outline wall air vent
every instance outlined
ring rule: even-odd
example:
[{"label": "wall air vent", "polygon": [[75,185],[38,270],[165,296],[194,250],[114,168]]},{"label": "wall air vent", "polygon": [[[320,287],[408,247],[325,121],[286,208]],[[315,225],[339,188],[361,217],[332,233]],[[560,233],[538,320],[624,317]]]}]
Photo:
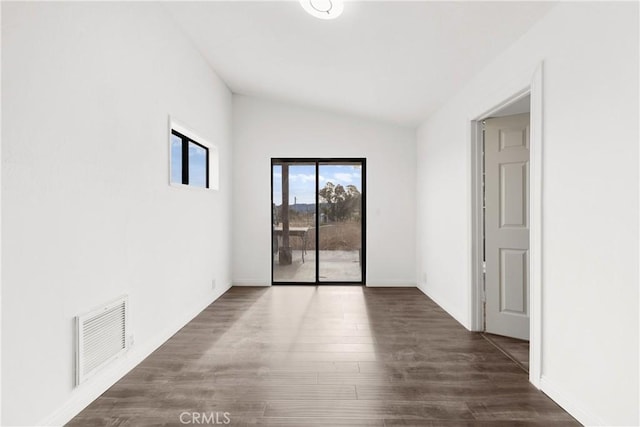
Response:
[{"label": "wall air vent", "polygon": [[127,333],[128,325],[128,298],[124,296],[100,308],[76,317],[76,385],[81,384],[99,370],[128,349]]}]

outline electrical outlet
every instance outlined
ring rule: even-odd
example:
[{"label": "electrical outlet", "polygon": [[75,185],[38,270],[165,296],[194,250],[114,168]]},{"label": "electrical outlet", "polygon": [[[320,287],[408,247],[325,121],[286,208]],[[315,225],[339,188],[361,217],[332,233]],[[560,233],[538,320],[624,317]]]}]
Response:
[{"label": "electrical outlet", "polygon": [[134,344],[134,335],[132,334],[128,336],[128,341],[129,347],[132,347]]},{"label": "electrical outlet", "polygon": [[213,279],[211,283],[211,288],[214,289],[216,288],[216,279]]}]

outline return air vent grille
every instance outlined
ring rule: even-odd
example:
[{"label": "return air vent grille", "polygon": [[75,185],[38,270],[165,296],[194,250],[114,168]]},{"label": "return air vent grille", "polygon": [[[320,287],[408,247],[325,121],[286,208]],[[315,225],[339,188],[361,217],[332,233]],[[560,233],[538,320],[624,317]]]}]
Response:
[{"label": "return air vent grille", "polygon": [[127,350],[128,301],[126,296],[91,312],[76,317],[77,348],[76,353],[76,383],[80,384],[112,360]]}]

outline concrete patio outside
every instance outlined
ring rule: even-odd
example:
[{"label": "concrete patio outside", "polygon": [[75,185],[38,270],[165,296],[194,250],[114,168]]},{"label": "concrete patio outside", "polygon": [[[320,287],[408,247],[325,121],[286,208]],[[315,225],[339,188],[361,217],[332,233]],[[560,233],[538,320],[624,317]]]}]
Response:
[{"label": "concrete patio outside", "polygon": [[[319,250],[319,256],[320,262],[319,281],[336,282],[358,282],[362,281],[359,250],[348,251],[342,250]],[[274,263],[273,278],[274,282],[286,282],[301,283],[308,282],[315,283],[316,257],[315,250],[311,249],[306,251],[303,263],[301,250],[292,250],[292,264],[288,265],[279,265],[277,254],[274,258]]]}]

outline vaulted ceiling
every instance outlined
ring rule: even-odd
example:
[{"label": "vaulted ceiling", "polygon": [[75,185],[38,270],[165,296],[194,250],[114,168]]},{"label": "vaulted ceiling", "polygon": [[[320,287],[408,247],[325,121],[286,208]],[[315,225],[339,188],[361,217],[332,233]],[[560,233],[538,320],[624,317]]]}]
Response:
[{"label": "vaulted ceiling", "polygon": [[217,73],[235,93],[264,97],[411,126],[417,125],[457,91],[461,86],[524,33],[555,5],[549,2],[482,2],[384,1],[346,2],[343,15],[334,20],[319,20],[307,14],[297,1],[215,1],[211,2],[168,2],[163,5]]}]

